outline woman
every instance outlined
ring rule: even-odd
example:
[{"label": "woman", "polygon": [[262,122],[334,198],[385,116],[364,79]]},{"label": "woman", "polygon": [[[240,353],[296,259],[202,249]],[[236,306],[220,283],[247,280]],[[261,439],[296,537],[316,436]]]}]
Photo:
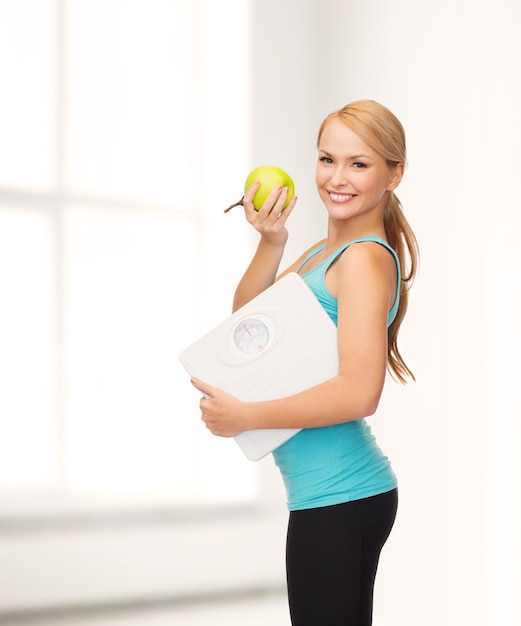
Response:
[{"label": "woman", "polygon": [[[373,588],[380,552],[393,526],[397,507],[397,481],[386,456],[380,451],[364,418],[376,412],[384,383],[386,368],[402,382],[413,375],[398,352],[397,335],[407,308],[408,291],[417,267],[417,243],[394,192],[403,177],[406,155],[403,126],[389,110],[374,101],[364,100],[350,104],[326,117],[318,134],[317,189],[328,213],[327,238],[309,249],[284,272],[299,272],[338,327],[339,372],[334,378],[290,397],[262,402],[244,402],[201,381],[193,379],[192,384],[207,396],[201,399],[202,418],[213,434],[230,437],[244,430],[264,428],[303,428],[297,435],[272,453],[285,483],[290,514],[286,557],[289,603],[294,626],[363,626],[372,624]],[[286,222],[296,205],[296,196],[283,211],[288,189],[275,188],[257,213],[251,202],[258,187],[257,182],[248,189],[243,200],[246,218],[261,235],[258,248],[235,293],[234,311],[274,283],[287,239]],[[405,277],[401,270],[407,265],[409,269]]]}]

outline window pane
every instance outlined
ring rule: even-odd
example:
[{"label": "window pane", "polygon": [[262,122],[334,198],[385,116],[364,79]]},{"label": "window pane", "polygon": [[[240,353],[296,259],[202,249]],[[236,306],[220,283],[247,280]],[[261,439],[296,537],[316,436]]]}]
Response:
[{"label": "window pane", "polygon": [[2,298],[0,309],[0,483],[7,485],[31,485],[48,483],[54,476],[53,460],[55,449],[55,433],[57,425],[53,420],[53,378],[54,374],[53,329],[53,309],[52,300],[54,296],[50,222],[45,215],[30,211],[0,209],[0,291]]},{"label": "window pane", "polygon": [[193,229],[187,220],[158,216],[135,215],[79,209],[71,211],[67,221],[67,332],[68,414],[70,429],[69,467],[72,485],[80,488],[109,489],[148,489],[154,486],[171,485],[180,478],[172,469],[172,460],[179,460],[194,450],[195,440],[190,427],[191,417],[184,408],[187,385],[181,386],[175,355],[184,336],[193,332],[194,312],[183,305],[185,300],[193,302],[194,285],[180,268],[194,264]]},{"label": "window pane", "polygon": [[68,89],[68,184],[69,189],[122,197],[130,197],[191,205],[196,201],[197,179],[192,157],[199,150],[195,119],[197,114],[193,52],[196,42],[194,15],[198,3],[169,0],[136,0],[132,2],[117,0],[69,0],[68,5],[67,85]]},{"label": "window pane", "polygon": [[[209,486],[201,461],[207,448],[215,449],[199,420],[198,398],[178,360],[178,354],[195,337],[199,316],[197,283],[192,272],[197,266],[199,254],[195,228],[191,220],[164,214],[148,214],[77,209],[71,211],[67,220],[67,346],[69,449],[69,474],[72,489],[102,493],[167,494],[181,500],[203,497]],[[252,485],[244,484],[236,486],[234,496],[240,495]]]},{"label": "window pane", "polygon": [[[246,462],[235,441],[211,437],[199,420],[198,398],[177,358],[181,349],[228,314],[233,289],[246,264],[250,238],[244,236],[243,220],[223,217],[222,209],[239,196],[248,166],[249,59],[235,51],[247,49],[247,3],[173,0],[0,0],[0,70],[4,86],[0,120],[0,183],[21,187],[13,196],[19,211],[4,210],[0,222],[0,287],[7,303],[0,311],[0,481],[8,485],[42,485],[77,492],[175,497],[178,502],[250,499],[254,494],[255,465]],[[77,192],[89,195],[89,204],[74,203]],[[125,199],[146,200],[126,208]],[[65,251],[64,264],[55,256]],[[38,192],[28,197],[28,187]]]},{"label": "window pane", "polygon": [[53,8],[55,4],[52,0],[0,0],[0,73],[2,88],[0,106],[0,185],[46,188],[52,186],[54,173],[54,123],[56,114],[54,110],[55,68],[54,43],[56,36]]}]

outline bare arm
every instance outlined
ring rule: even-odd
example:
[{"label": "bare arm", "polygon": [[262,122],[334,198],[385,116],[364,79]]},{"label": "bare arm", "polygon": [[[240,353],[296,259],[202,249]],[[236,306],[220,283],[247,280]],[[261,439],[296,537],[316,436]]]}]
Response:
[{"label": "bare arm", "polygon": [[243,202],[246,218],[251,225],[260,233],[261,237],[255,255],[239,283],[235,292],[233,303],[233,312],[261,293],[274,282],[284,251],[288,237],[288,233],[285,224],[295,205],[297,198],[293,198],[286,209],[282,210],[287,198],[287,189],[278,187],[270,194],[258,212],[254,209],[252,201],[259,185],[254,183],[247,191],[244,197]]},{"label": "bare arm", "polygon": [[394,298],[396,281],[396,271],[394,261],[387,251],[380,246],[359,244],[348,249],[337,263],[329,272],[330,287],[338,298],[338,337],[339,371],[337,376],[312,388],[285,398],[261,402],[245,403],[222,391],[195,381],[195,386],[212,397],[201,401],[203,419],[214,434],[230,436],[245,430],[263,428],[306,428],[323,426],[355,420],[370,415],[376,410],[383,387],[387,362],[387,314]]}]

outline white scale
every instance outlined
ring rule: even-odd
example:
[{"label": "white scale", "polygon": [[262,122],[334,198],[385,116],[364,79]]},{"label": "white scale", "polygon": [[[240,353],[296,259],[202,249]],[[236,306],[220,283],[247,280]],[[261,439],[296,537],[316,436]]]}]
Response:
[{"label": "white scale", "polygon": [[[234,395],[244,401],[260,401],[281,398],[300,392],[335,376],[338,372],[337,328],[299,274],[290,273],[275,283],[181,353],[179,359],[189,374]],[[265,429],[244,431],[234,438],[251,461],[259,460],[294,436],[301,429]]]}]

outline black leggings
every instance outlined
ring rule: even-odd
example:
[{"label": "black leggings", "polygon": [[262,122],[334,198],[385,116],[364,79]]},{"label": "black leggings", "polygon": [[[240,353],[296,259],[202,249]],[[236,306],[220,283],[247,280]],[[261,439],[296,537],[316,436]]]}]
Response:
[{"label": "black leggings", "polygon": [[372,622],[373,590],[380,552],[391,531],[397,511],[398,495],[396,489],[380,495],[337,505],[291,512],[288,527],[286,561],[288,590],[291,619],[293,626],[370,626]]}]

